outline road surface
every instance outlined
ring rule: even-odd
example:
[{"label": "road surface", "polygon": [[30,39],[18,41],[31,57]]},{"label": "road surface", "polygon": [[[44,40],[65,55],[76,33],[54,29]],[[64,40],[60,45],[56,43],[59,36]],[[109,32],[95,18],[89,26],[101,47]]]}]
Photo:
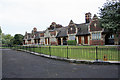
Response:
[{"label": "road surface", "polygon": [[24,52],[18,51],[7,49],[3,49],[2,52],[2,69],[3,67],[2,76],[4,78],[118,78],[118,65],[97,65],[93,64],[89,65],[90,64],[79,64],[71,63],[63,61],[55,60],[42,57],[34,55]]}]

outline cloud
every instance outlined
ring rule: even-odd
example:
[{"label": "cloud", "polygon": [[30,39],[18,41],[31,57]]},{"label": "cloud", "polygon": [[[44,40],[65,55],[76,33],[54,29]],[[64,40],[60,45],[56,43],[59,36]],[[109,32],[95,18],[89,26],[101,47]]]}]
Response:
[{"label": "cloud", "polygon": [[[105,0],[0,0],[0,25],[4,27],[3,30],[6,34],[7,33],[15,34],[17,31],[24,34],[25,30],[26,31],[30,32],[34,25],[35,26],[39,29],[37,30],[43,30],[47,28],[51,23],[51,22],[55,21],[57,23],[61,24],[65,26],[67,26],[69,22],[71,19],[75,22],[77,23],[81,23],[85,22],[84,15],[87,12],[91,12],[92,14],[96,14],[98,11],[98,7],[102,7],[103,3],[107,1]],[[9,31],[7,30],[8,28],[9,30]],[[15,30],[16,32],[14,32]]]}]

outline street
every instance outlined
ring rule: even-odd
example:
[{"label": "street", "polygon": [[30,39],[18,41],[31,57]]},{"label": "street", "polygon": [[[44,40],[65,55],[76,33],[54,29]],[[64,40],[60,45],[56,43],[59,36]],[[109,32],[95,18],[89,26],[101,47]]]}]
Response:
[{"label": "street", "polygon": [[7,49],[3,49],[2,54],[2,69],[3,69],[2,73],[2,77],[5,78],[118,78],[118,65],[106,65],[84,64],[79,64],[71,63],[63,61],[55,60],[42,57],[34,55],[24,52],[18,51]]}]

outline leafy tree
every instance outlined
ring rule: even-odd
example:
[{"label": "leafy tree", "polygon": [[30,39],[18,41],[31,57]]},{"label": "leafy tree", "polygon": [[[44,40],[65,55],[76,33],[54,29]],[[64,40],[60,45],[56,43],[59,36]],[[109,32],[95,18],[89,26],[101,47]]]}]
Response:
[{"label": "leafy tree", "polygon": [[0,25],[0,36],[2,32],[1,27]]},{"label": "leafy tree", "polygon": [[9,35],[11,34],[6,34],[6,36],[3,32],[2,34],[2,44],[7,45],[7,46],[12,45],[11,43],[11,39],[13,39],[13,36]]},{"label": "leafy tree", "polygon": [[22,45],[23,43],[23,35],[21,34],[15,34],[13,42],[13,44],[18,45]]},{"label": "leafy tree", "polygon": [[107,1],[101,9],[100,7],[100,14],[99,12],[100,16],[100,20],[102,24],[101,25],[102,27],[108,29],[110,31],[114,32],[118,32],[120,29],[120,2],[115,1],[117,2],[112,1],[108,1],[108,3]]},{"label": "leafy tree", "polygon": [[2,34],[1,36],[2,32],[1,27],[0,25],[0,47],[2,44]]},{"label": "leafy tree", "polygon": [[13,46],[14,45],[13,41],[14,43],[14,39],[13,37],[10,41],[10,45]]}]

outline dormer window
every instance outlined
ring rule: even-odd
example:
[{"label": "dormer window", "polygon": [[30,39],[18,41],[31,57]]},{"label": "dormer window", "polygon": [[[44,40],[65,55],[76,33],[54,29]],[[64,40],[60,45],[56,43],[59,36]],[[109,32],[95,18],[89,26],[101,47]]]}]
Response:
[{"label": "dormer window", "polygon": [[72,34],[76,33],[76,29],[75,26],[69,26],[68,30],[68,34]]},{"label": "dormer window", "polygon": [[97,25],[95,22],[94,26],[96,29],[96,25]]}]

